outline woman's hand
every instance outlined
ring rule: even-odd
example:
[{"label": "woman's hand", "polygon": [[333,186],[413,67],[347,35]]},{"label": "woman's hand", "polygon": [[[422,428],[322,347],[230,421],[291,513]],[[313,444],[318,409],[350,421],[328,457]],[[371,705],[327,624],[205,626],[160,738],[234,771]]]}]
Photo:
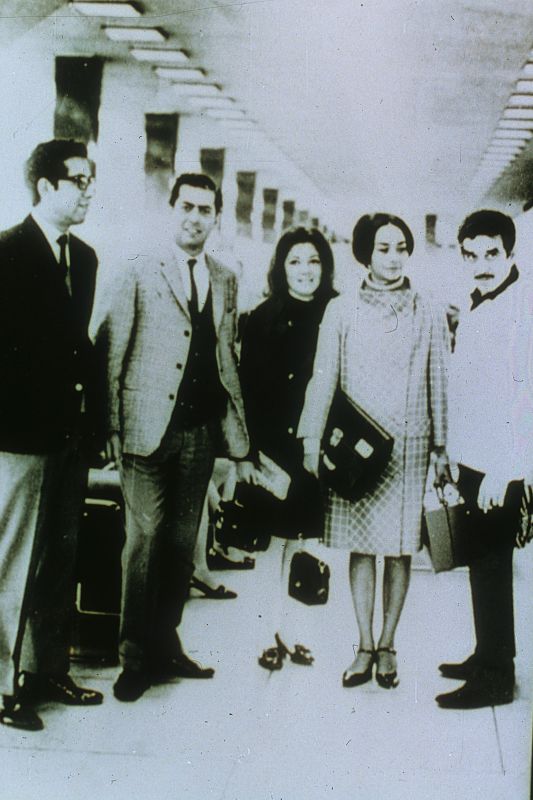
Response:
[{"label": "woman's hand", "polygon": [[437,488],[443,488],[448,484],[455,484],[452,476],[448,457],[446,452],[442,449],[435,452],[435,463],[434,461],[435,475],[434,486]]},{"label": "woman's hand", "polygon": [[113,462],[118,467],[122,458],[122,449],[120,435],[116,432],[112,432],[109,436],[106,443],[105,451],[107,459]]},{"label": "woman's hand", "polygon": [[494,508],[503,506],[508,485],[508,480],[493,473],[486,474],[481,483],[478,494],[477,503],[478,507],[485,513]]}]

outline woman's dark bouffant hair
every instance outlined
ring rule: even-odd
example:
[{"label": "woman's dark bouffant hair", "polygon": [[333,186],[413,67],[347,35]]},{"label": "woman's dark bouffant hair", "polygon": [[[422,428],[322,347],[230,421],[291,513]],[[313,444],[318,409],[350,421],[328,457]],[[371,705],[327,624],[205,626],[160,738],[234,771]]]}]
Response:
[{"label": "woman's dark bouffant hair", "polygon": [[269,295],[283,295],[288,292],[288,288],[285,269],[285,261],[290,251],[295,244],[310,243],[316,248],[321,262],[322,271],[320,284],[315,295],[330,298],[336,294],[333,285],[334,259],[330,244],[321,232],[315,228],[298,227],[287,231],[279,238],[270,266],[268,275]]},{"label": "woman's dark bouffant hair", "polygon": [[352,251],[355,259],[367,268],[370,264],[373,253],[376,233],[379,228],[390,224],[399,228],[405,236],[406,244],[409,255],[412,254],[414,247],[414,241],[412,233],[408,226],[400,217],[386,213],[378,213],[371,215],[365,215],[360,218],[354,227],[352,239]]}]

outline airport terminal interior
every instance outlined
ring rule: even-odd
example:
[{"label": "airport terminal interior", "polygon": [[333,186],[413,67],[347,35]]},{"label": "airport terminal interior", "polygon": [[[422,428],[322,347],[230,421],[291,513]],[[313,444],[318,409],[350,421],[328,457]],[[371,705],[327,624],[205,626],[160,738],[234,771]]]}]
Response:
[{"label": "airport terminal interior", "polygon": [[[181,172],[206,172],[222,189],[224,207],[207,249],[239,276],[239,311],[254,309],[266,295],[268,265],[280,233],[294,225],[318,227],[333,246],[336,288],[342,294],[352,292],[364,273],[351,254],[351,230],[360,215],[383,210],[404,217],[413,231],[416,246],[408,267],[412,283],[444,308],[465,305],[469,291],[455,237],[464,215],[478,208],[494,208],[513,216],[517,231],[516,262],[523,275],[533,274],[533,48],[533,5],[527,0],[159,0],[63,2],[59,0],[0,0],[0,96],[2,104],[0,230],[11,227],[27,214],[32,204],[23,182],[23,163],[37,143],[54,137],[84,140],[96,167],[95,193],[87,219],[75,233],[95,247],[100,262],[95,305],[105,302],[110,281],[169,233],[169,189]],[[244,554],[256,560],[252,570],[212,570],[211,578],[238,594],[232,599],[210,599],[191,594],[180,631],[191,657],[216,669],[212,681],[176,681],[149,689],[137,703],[122,704],[115,700],[117,608],[100,599],[116,591],[119,550],[99,533],[88,559],[100,566],[77,591],[72,674],[105,694],[101,708],[44,707],[45,730],[30,734],[0,726],[0,800],[326,800],[526,800],[530,797],[533,669],[531,577],[533,544],[514,553],[517,697],[509,705],[465,711],[440,709],[433,698],[451,686],[438,672],[438,663],[467,657],[473,638],[467,569],[434,573],[426,549],[414,557],[411,584],[396,638],[401,685],[389,692],[374,684],[344,689],[340,679],[359,641],[348,581],[348,553],[315,545],[331,570],[330,597],[325,606],[294,605],[293,625],[305,632],[316,661],[311,667],[287,662],[280,671],[268,673],[256,661],[273,637],[281,541],[273,538],[268,551]]]}]

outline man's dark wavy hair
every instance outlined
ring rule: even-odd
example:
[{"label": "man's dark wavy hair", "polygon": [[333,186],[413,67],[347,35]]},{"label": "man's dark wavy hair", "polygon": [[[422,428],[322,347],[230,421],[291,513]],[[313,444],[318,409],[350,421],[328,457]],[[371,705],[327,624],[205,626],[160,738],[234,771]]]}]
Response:
[{"label": "man's dark wavy hair", "polygon": [[[30,155],[25,165],[25,180],[32,194],[33,205],[38,205],[40,197],[37,187],[38,180],[45,177],[56,189],[59,180],[67,176],[68,172],[64,162],[71,158],[88,158],[87,146],[83,142],[63,139],[55,139],[38,144]],[[94,165],[92,167],[94,173]]]},{"label": "man's dark wavy hair", "polygon": [[472,239],[480,235],[492,237],[500,236],[507,256],[511,254],[515,243],[516,235],[516,230],[513,220],[508,215],[496,210],[482,209],[468,215],[462,223],[458,231],[458,241],[461,245],[465,239]]},{"label": "man's dark wavy hair", "polygon": [[215,210],[216,214],[220,213],[223,204],[221,191],[210,177],[204,174],[198,173],[182,173],[176,180],[171,191],[169,200],[169,204],[173,207],[177,201],[181,187],[187,185],[212,191],[215,196]]}]

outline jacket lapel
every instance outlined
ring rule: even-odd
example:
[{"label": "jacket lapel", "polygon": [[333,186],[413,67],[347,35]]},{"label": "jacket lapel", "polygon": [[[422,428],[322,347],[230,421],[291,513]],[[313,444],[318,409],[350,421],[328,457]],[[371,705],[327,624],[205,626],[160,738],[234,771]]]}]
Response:
[{"label": "jacket lapel", "polygon": [[172,255],[168,255],[160,260],[160,265],[162,273],[177,301],[180,306],[190,319],[190,314],[187,297],[183,283],[180,271]]},{"label": "jacket lapel", "polygon": [[209,270],[212,297],[213,317],[216,332],[218,332],[224,313],[232,310],[227,306],[231,299],[226,297],[228,284],[225,274],[219,267],[216,261],[210,257],[206,256],[207,265]]}]

